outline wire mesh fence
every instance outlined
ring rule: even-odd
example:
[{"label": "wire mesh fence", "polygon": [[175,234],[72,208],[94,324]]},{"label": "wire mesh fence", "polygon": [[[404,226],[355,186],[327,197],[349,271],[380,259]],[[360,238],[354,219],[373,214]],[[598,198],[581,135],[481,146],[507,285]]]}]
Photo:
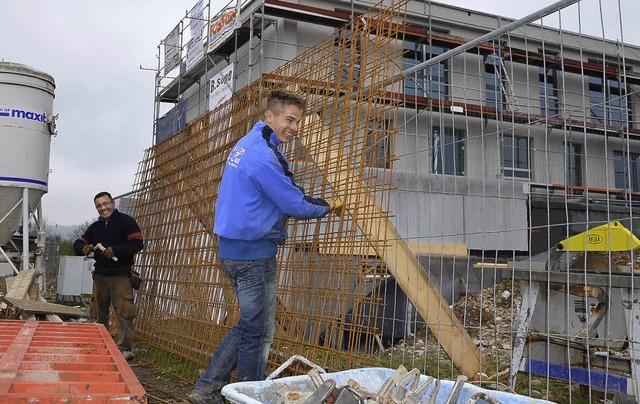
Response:
[{"label": "wire mesh fence", "polygon": [[[621,393],[636,395],[638,329],[635,285],[636,211],[640,191],[638,129],[640,47],[590,34],[566,31],[564,25],[581,18],[590,4],[585,1],[561,1],[504,30],[503,19],[428,2],[404,1],[380,3],[331,35],[235,93],[230,101],[191,122],[185,129],[146,151],[136,177],[134,214],[143,229],[147,245],[137,264],[147,281],[136,297],[141,311],[136,321],[136,337],[151,349],[158,363],[168,355],[181,364],[172,371],[185,378],[194,377],[238,318],[234,294],[217,261],[217,241],[212,229],[218,187],[231,147],[261,118],[263,99],[271,87],[289,88],[306,96],[309,102],[298,138],[283,149],[298,183],[311,195],[344,200],[346,214],[310,221],[288,220],[289,239],[278,251],[279,272],[276,335],[269,362],[274,367],[298,353],[333,371],[373,365],[397,367],[400,362],[437,377],[454,378],[459,372],[476,378],[478,383],[560,402],[587,402]],[[558,244],[576,234],[578,238],[563,249]],[[616,26],[623,38],[622,17]],[[620,16],[626,4],[616,3]]]}]

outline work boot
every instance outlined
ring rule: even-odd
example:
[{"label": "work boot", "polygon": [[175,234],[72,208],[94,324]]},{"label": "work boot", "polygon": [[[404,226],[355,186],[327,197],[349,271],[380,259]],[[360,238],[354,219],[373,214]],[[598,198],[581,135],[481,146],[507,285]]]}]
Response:
[{"label": "work boot", "polygon": [[187,400],[189,403],[194,404],[207,404],[211,401],[206,399],[206,397],[202,395],[196,390],[193,391],[193,392],[188,395]]},{"label": "work boot", "polygon": [[121,352],[126,361],[134,360],[135,356],[133,353],[133,352],[126,350],[121,351]]},{"label": "work boot", "polygon": [[210,397],[206,396],[200,390],[195,390],[187,396],[187,401],[192,404],[224,404],[225,401],[221,394],[219,390],[214,392]]}]

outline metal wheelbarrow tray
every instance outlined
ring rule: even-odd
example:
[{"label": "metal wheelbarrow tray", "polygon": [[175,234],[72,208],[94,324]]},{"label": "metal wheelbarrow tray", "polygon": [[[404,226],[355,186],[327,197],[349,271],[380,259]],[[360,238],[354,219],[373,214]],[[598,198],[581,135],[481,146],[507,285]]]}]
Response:
[{"label": "metal wheelbarrow tray", "polygon": [[[223,396],[232,403],[245,404],[276,404],[284,402],[278,393],[279,390],[286,386],[290,391],[311,392],[317,389],[308,375],[300,375],[271,380],[233,383],[225,386],[222,390]],[[325,373],[321,375],[323,380],[334,379],[336,386],[344,386],[351,378],[363,388],[372,392],[378,391],[385,381],[391,377],[394,372],[394,369],[375,367],[350,370],[332,373]],[[524,403],[529,404],[543,404],[552,402],[510,393],[484,389],[469,383],[464,383],[460,392],[457,403],[465,403],[478,393],[482,393],[502,404]],[[435,402],[444,404],[451,394],[456,381],[441,380]],[[422,399],[424,402],[428,401],[435,386],[433,382],[426,391]],[[421,384],[426,382],[428,376],[422,374],[419,379]],[[478,403],[487,403],[479,398]],[[306,400],[299,400],[301,404]]]}]

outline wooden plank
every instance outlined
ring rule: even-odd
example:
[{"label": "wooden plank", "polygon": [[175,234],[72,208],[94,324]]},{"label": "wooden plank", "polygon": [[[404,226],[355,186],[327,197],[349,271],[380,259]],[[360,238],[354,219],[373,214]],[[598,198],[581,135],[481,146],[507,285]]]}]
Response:
[{"label": "wooden plank", "polygon": [[30,287],[36,272],[36,269],[27,269],[29,270],[24,270],[14,277],[11,283],[11,287],[7,291],[6,297],[22,299],[26,296]]},{"label": "wooden plank", "polygon": [[39,284],[36,282],[32,282],[29,288],[25,297],[25,299],[36,301],[38,296],[39,296]]},{"label": "wooden plank", "polygon": [[[11,282],[7,282],[7,293],[5,297],[10,298],[20,299],[24,299],[27,295],[32,282],[34,277],[36,273],[36,269],[27,269],[29,270],[24,270],[14,277]],[[0,309],[4,309],[7,307],[5,303],[0,303]]]},{"label": "wooden plank", "polygon": [[[345,207],[362,233],[366,234],[374,247],[386,243],[386,248],[379,248],[376,252],[419,313],[426,321],[430,329],[460,372],[470,377],[485,370],[486,364],[481,360],[480,351],[453,312],[446,300],[442,297],[436,284],[432,283],[425,270],[419,262],[415,254],[390,220],[384,214],[374,197],[369,193],[352,194],[348,185],[357,175],[358,165],[347,165],[344,170],[326,174],[325,180],[332,186],[334,195],[343,199]],[[305,126],[309,127],[307,138],[299,138],[318,167],[324,167],[332,161],[340,161],[338,148],[343,147],[339,142],[327,142],[333,135],[324,125],[316,113],[307,116]],[[312,145],[324,145],[328,148],[310,147]]]},{"label": "wooden plank", "polygon": [[509,265],[504,263],[475,263],[474,265],[473,263],[473,268],[482,269],[510,269]]},{"label": "wooden plank", "polygon": [[468,258],[468,248],[467,244],[455,243],[427,242],[417,241],[410,241],[407,243],[410,250],[416,255],[421,255],[439,258],[439,257],[446,258]]},{"label": "wooden plank", "polygon": [[46,302],[34,301],[23,299],[9,298],[11,297],[1,297],[5,302],[14,306],[26,312],[36,314],[52,314],[77,317],[89,318],[89,315],[76,308],[57,304],[54,304]]},{"label": "wooden plank", "polygon": [[[427,242],[411,241],[407,243],[408,247],[414,255],[428,256],[434,258],[453,258],[464,259],[468,258],[468,249],[467,244],[453,243]],[[364,247],[364,253],[360,253],[358,248],[340,245],[336,242],[331,242],[320,240],[318,244],[318,251],[322,254],[353,255],[366,255],[373,256],[377,255],[376,251],[371,247]],[[354,250],[359,252],[354,254]]]},{"label": "wooden plank", "polygon": [[[46,317],[47,321],[56,322],[63,322],[63,321],[58,315],[54,314],[46,314]],[[38,302],[43,302],[48,303],[44,297],[38,294],[37,299]]]},{"label": "wooden plank", "polygon": [[[58,316],[54,314],[48,314],[44,317],[46,317],[47,321],[56,322],[63,322],[63,320]],[[6,284],[8,290],[16,277],[10,277],[6,279]],[[30,299],[42,302],[48,302],[37,292],[36,299]],[[31,298],[31,290],[33,286],[38,284],[32,282],[32,286],[29,290],[29,297]],[[29,318],[33,318],[34,321],[36,316],[32,315],[28,315],[25,319]],[[6,305],[4,302],[0,304]]]}]

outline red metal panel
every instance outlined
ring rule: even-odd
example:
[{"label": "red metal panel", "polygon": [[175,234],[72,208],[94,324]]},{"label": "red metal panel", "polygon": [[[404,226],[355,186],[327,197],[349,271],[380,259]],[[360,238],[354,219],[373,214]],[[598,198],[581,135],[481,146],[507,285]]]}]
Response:
[{"label": "red metal panel", "polygon": [[147,403],[146,393],[104,326],[100,324],[62,323],[26,321],[0,320],[0,403],[90,403],[94,404],[111,403]]}]

